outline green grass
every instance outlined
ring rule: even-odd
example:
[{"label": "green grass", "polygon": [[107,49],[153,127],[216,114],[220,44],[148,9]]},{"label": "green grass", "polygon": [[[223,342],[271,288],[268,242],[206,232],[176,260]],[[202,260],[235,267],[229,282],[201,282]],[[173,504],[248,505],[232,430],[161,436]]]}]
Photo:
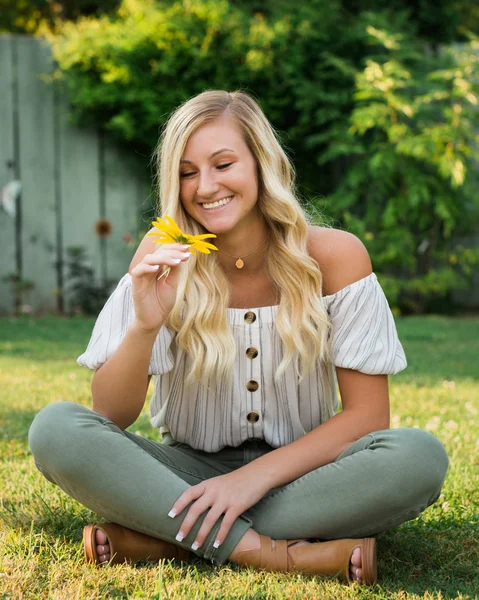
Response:
[{"label": "green grass", "polygon": [[[0,599],[99,599],[103,598],[200,599],[385,599],[406,600],[419,598],[443,600],[479,598],[479,488],[478,484],[479,444],[479,318],[415,317],[396,321],[409,362],[408,370],[391,378],[392,425],[418,427],[432,431],[446,446],[452,462],[443,492],[437,503],[416,520],[378,537],[379,584],[371,588],[344,585],[317,577],[261,573],[226,565],[217,569],[199,559],[188,567],[173,563],[120,565],[105,570],[84,564],[81,543],[81,527],[95,519],[95,515],[45,480],[35,468],[27,444],[27,432],[34,415],[45,405],[65,398],[89,406],[90,371],[76,366],[76,358],[83,350],[89,338],[93,321],[46,318],[40,319],[0,320]],[[145,409],[132,429],[147,437],[158,439],[158,433],[150,428]]]}]

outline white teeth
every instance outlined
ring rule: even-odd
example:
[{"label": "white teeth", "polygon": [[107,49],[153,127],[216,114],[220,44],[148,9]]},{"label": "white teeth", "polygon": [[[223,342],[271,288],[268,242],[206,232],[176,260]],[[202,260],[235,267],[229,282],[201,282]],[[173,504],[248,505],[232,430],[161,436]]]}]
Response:
[{"label": "white teeth", "polygon": [[210,209],[215,208],[222,206],[230,202],[233,197],[234,196],[230,196],[219,201],[211,203],[205,203],[201,206],[206,209]]}]

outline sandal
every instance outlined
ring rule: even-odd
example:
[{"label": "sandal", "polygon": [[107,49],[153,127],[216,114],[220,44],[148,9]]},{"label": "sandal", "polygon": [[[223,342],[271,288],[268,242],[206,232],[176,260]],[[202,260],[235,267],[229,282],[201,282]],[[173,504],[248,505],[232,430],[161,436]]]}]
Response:
[{"label": "sandal", "polygon": [[292,545],[302,540],[273,540],[269,537],[260,535],[260,549],[248,550],[240,552],[235,556],[235,563],[246,565],[269,571],[278,571],[283,572],[296,571],[308,574],[315,574],[337,576],[342,580],[348,582],[352,581],[349,574],[350,561],[353,551],[357,548],[361,549],[362,572],[361,583],[366,584],[374,584],[377,580],[376,542],[374,538],[354,539],[346,539],[306,544],[298,546]]},{"label": "sandal", "polygon": [[[174,544],[149,536],[114,523],[107,523],[96,525],[89,525],[83,528],[84,553],[86,561],[97,565],[118,564],[127,561],[133,562],[146,559],[158,560],[163,559],[176,559],[184,561],[188,561],[190,553],[186,550]],[[109,561],[100,561],[97,551],[96,534],[97,530],[103,531],[108,539],[111,557]]]}]

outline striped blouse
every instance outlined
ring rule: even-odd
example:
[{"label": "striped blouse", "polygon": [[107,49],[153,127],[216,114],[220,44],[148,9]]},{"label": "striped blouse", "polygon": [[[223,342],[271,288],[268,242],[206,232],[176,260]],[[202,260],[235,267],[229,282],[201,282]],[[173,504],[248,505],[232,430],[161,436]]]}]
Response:
[{"label": "striped blouse", "polygon": [[[203,451],[216,452],[226,446],[237,446],[252,438],[263,439],[273,447],[279,447],[292,442],[330,418],[338,409],[337,384],[334,366],[357,370],[369,374],[394,374],[406,368],[406,359],[387,300],[375,274],[371,274],[322,299],[332,324],[332,363],[322,362],[299,382],[294,366],[290,364],[278,383],[273,378],[282,357],[282,342],[275,326],[276,306],[245,309],[228,308],[228,319],[236,342],[237,356],[231,387],[220,381],[213,390],[195,383],[186,388],[185,379],[191,368],[191,358],[175,344],[175,333],[164,325],[161,329],[153,346],[149,369],[154,381],[154,390],[150,405],[152,426],[159,428],[161,433],[169,431],[174,439]],[[99,315],[86,351],[78,359],[79,365],[95,370],[113,355],[125,335],[134,315],[130,275],[126,274],[121,280]]]}]

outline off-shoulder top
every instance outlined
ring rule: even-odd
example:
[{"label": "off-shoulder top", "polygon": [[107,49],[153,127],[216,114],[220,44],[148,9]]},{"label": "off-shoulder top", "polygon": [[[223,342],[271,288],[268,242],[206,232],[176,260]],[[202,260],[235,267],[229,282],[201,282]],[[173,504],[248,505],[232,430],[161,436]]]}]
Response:
[{"label": "off-shoulder top", "polygon": [[[406,368],[407,362],[387,300],[375,274],[371,274],[322,299],[332,325],[332,362],[319,361],[315,368],[300,381],[292,362],[278,383],[273,377],[282,358],[282,342],[274,323],[278,306],[242,309],[228,308],[228,319],[236,344],[236,357],[232,385],[219,381],[214,389],[195,383],[186,388],[185,379],[191,368],[191,359],[175,342],[175,332],[163,325],[153,346],[148,373],[154,377],[154,391],[150,402],[151,423],[163,433],[169,431],[174,439],[203,451],[216,452],[226,446],[237,446],[249,439],[263,439],[275,448],[292,442],[333,416],[338,408],[337,383],[334,366],[357,370],[367,374],[394,374]],[[77,359],[80,365],[96,370],[114,354],[125,335],[134,315],[130,274],[125,274],[97,318],[87,350]]]}]

